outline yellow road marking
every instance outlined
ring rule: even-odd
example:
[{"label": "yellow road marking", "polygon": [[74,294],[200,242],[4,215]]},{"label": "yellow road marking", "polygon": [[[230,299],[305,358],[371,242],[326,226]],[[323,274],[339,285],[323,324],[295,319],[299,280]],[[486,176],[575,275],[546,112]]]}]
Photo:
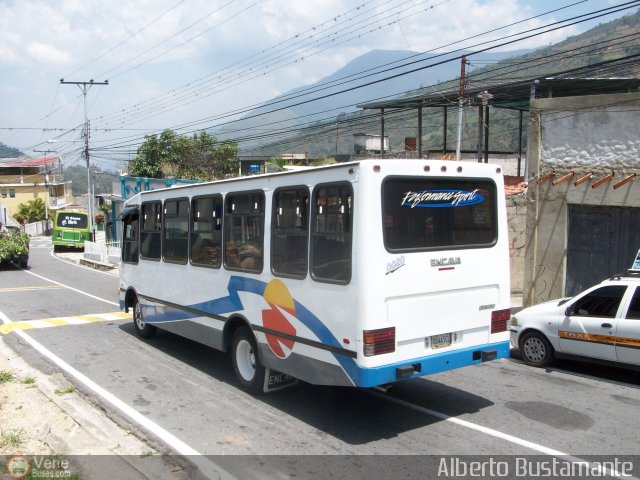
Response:
[{"label": "yellow road marking", "polygon": [[64,287],[56,285],[52,285],[50,286],[34,286],[14,287],[0,288],[0,293],[16,292],[25,291],[30,291],[48,289],[60,289]]},{"label": "yellow road marking", "polygon": [[86,315],[82,315],[70,317],[62,317],[22,321],[0,325],[0,335],[5,335],[14,330],[20,330],[44,328],[59,326],[75,325],[93,323],[114,320],[130,320],[132,317],[130,313],[120,312],[114,312],[110,313]]}]

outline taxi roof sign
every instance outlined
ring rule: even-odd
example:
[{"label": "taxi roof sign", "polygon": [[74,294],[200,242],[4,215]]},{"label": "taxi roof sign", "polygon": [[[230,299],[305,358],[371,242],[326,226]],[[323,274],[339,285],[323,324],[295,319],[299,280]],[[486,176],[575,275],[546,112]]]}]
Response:
[{"label": "taxi roof sign", "polygon": [[639,250],[636,256],[630,271],[639,272],[640,272],[640,250]]}]

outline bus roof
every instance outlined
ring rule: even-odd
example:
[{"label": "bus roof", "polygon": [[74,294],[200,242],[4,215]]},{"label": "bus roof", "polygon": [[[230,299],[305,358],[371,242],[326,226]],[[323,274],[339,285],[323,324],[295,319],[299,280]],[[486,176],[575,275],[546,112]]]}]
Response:
[{"label": "bus roof", "polygon": [[64,213],[81,213],[88,214],[87,210],[83,209],[63,209],[54,210],[55,214]]},{"label": "bus roof", "polygon": [[319,166],[299,167],[292,169],[283,171],[250,175],[225,179],[180,185],[174,185],[170,187],[162,188],[140,192],[127,200],[127,203],[137,203],[136,198],[142,195],[174,190],[200,188],[205,185],[217,185],[236,182],[246,180],[256,180],[262,178],[269,178],[279,176],[298,176],[302,174],[310,174],[333,169],[346,169],[366,163],[375,163],[383,166],[394,164],[395,166],[411,164],[422,161],[427,165],[437,166],[444,165],[456,165],[463,164],[467,168],[486,170],[491,168],[500,170],[496,173],[502,174],[502,168],[497,165],[491,164],[478,163],[475,161],[462,161],[419,159],[393,159],[367,158],[353,161]]}]

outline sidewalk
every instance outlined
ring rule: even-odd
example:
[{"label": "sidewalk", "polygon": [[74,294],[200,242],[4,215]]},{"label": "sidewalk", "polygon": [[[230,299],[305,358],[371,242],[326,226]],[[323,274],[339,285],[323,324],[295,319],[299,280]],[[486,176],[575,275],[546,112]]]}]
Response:
[{"label": "sidewalk", "polygon": [[[116,276],[119,274],[119,263],[114,263],[104,262],[86,257],[84,252],[76,249],[67,249],[69,250],[55,252],[54,255],[63,260],[82,265],[92,268],[108,272]],[[105,231],[96,231],[95,243],[99,244],[101,243],[105,243]],[[51,238],[49,237],[40,237],[43,238]]]},{"label": "sidewalk", "polygon": [[[28,464],[30,469],[39,473],[33,478],[78,478],[109,479],[114,478],[183,480],[191,477],[191,467],[175,457],[164,455],[127,428],[120,427],[101,407],[97,406],[57,368],[37,362],[29,364],[23,357],[25,347],[15,333],[0,337],[0,443],[0,473],[11,469],[11,458],[19,458]],[[58,459],[58,466],[50,467],[36,463]]]}]

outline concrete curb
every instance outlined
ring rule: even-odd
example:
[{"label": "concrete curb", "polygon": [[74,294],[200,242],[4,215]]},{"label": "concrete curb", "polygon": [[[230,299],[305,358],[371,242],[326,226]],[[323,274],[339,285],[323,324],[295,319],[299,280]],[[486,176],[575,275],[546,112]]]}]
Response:
[{"label": "concrete curb", "polygon": [[104,271],[111,271],[118,267],[116,265],[96,260],[86,258],[82,258],[77,262],[81,265],[84,265],[93,268]]}]

